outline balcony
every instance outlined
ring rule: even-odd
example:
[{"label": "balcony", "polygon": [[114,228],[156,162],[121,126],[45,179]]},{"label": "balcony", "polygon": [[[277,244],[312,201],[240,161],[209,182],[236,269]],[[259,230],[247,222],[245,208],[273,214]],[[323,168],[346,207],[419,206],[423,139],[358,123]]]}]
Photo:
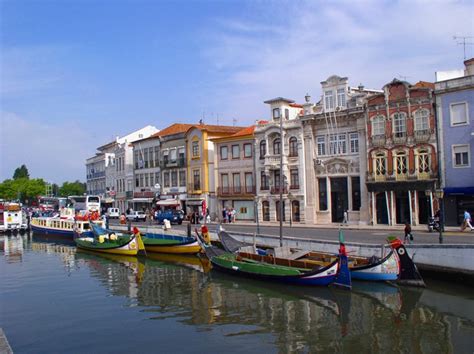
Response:
[{"label": "balcony", "polygon": [[102,172],[98,172],[87,174],[87,179],[92,179],[105,177],[105,171],[100,171]]},{"label": "balcony", "polygon": [[200,183],[188,183],[188,185],[187,189],[189,193],[197,194],[201,194],[202,192]]},{"label": "balcony", "polygon": [[[264,164],[266,168],[272,169],[279,168],[280,164],[280,155],[266,155],[265,157]],[[284,165],[287,163],[287,159],[284,155],[283,157],[283,163]]]},{"label": "balcony", "polygon": [[407,138],[406,133],[398,133],[393,135],[393,142],[395,145],[399,145],[406,144],[407,140]]},{"label": "balcony", "polygon": [[403,173],[399,174],[395,174],[395,180],[398,181],[406,181],[408,178],[408,174],[406,173]]},{"label": "balcony", "polygon": [[414,135],[416,143],[417,142],[427,142],[430,140],[431,134],[429,130],[417,130],[419,131],[415,131]]},{"label": "balcony", "polygon": [[375,174],[374,176],[374,180],[378,182],[379,181],[384,181],[388,178],[385,177],[387,177],[384,173],[383,175],[381,174],[382,175]]},{"label": "balcony", "polygon": [[289,188],[291,190],[298,190],[300,189],[300,185],[290,185]]},{"label": "balcony", "polygon": [[270,190],[270,187],[267,185],[261,185],[260,190],[262,191],[266,191]]},{"label": "balcony", "polygon": [[376,147],[385,146],[386,140],[385,136],[383,135],[380,135],[376,136],[372,136],[372,146]]},{"label": "balcony", "polygon": [[255,196],[256,192],[256,187],[254,186],[247,186],[243,187],[218,187],[217,192],[218,196],[222,197],[233,196]]},{"label": "balcony", "polygon": [[270,188],[270,194],[279,194],[281,189],[283,194],[287,194],[288,192],[288,188],[285,186],[280,186],[282,187],[276,186]]}]

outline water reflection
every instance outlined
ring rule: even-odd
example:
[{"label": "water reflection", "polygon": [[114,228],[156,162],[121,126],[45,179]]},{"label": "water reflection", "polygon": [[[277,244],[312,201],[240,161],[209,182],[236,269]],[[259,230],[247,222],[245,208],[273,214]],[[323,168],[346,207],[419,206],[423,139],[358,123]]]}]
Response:
[{"label": "water reflection", "polygon": [[241,338],[247,340],[249,335],[263,337],[270,334],[278,352],[356,352],[360,353],[379,352],[455,353],[472,352],[474,329],[474,304],[472,293],[464,288],[450,290],[445,283],[431,282],[426,290],[391,286],[386,284],[356,283],[352,292],[323,288],[291,287],[238,278],[210,271],[210,264],[195,257],[152,254],[143,259],[78,251],[67,245],[47,242],[43,239],[8,238],[2,241],[5,259],[9,262],[21,259],[26,249],[51,255],[56,253],[70,269],[88,269],[92,278],[96,279],[112,295],[127,298],[127,306],[136,308],[150,320],[159,321],[172,319],[186,326],[193,326],[199,331],[212,332],[219,328],[224,340],[228,338]]}]

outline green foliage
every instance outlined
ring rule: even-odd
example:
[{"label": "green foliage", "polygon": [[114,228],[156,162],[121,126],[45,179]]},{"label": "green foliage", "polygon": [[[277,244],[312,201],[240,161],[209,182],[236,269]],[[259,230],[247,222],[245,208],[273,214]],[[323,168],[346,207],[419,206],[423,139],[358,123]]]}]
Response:
[{"label": "green foliage", "polygon": [[13,175],[13,179],[16,180],[23,178],[29,179],[29,172],[26,166],[26,165],[22,164],[19,168],[16,168]]},{"label": "green foliage", "polygon": [[59,194],[61,197],[65,197],[73,195],[82,195],[86,192],[86,188],[85,184],[80,182],[81,181],[76,180],[75,182],[64,182],[62,186],[59,189]]},{"label": "green foliage", "polygon": [[30,201],[34,199],[38,196],[44,194],[45,190],[45,182],[41,179],[16,178],[18,179],[8,179],[1,183],[0,184],[0,198],[8,200],[17,199],[23,202],[27,200]]}]

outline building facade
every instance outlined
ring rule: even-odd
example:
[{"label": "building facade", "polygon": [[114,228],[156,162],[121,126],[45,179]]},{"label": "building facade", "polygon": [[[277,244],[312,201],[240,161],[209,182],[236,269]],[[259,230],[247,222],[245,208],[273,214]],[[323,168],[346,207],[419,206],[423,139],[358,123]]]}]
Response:
[{"label": "building facade", "polygon": [[254,221],[256,216],[255,213],[256,190],[255,181],[255,159],[254,138],[253,134],[255,127],[251,126],[243,129],[236,133],[227,137],[218,138],[213,140],[216,150],[215,154],[216,160],[216,172],[215,179],[217,183],[217,197],[218,203],[217,210],[219,219],[223,219],[223,210],[233,208],[236,212],[236,220],[241,220]]},{"label": "building facade", "polygon": [[[302,125],[298,118],[302,110],[302,106],[287,98],[278,97],[264,102],[270,106],[271,120],[258,122],[254,131],[256,147],[256,186],[259,220],[266,221],[280,221],[280,189],[283,194],[282,206],[283,214],[283,221],[290,222],[305,222],[305,186]],[[280,176],[280,160],[281,154],[283,161],[283,172]]]},{"label": "building facade", "polygon": [[406,82],[395,79],[383,87],[383,93],[369,97],[367,101],[366,117],[367,127],[367,164],[368,170],[366,183],[369,194],[369,204],[370,216],[372,224],[386,224],[391,225],[409,223],[413,225],[425,223],[438,207],[433,197],[433,193],[438,176],[438,165],[436,128],[433,104],[433,84],[421,82],[413,86]]},{"label": "building facade", "polygon": [[217,203],[215,173],[215,152],[213,139],[228,136],[237,133],[242,127],[225,126],[215,125],[208,125],[200,123],[189,128],[185,136],[186,140],[187,162],[187,178],[188,184],[187,188],[186,211],[188,214],[197,212],[204,217],[208,209],[212,219],[217,218]]},{"label": "building facade", "polygon": [[187,185],[187,158],[186,141],[185,137],[186,133],[193,125],[187,124],[176,123],[162,130],[157,135],[161,143],[161,171],[162,175],[161,192],[157,206],[163,209],[180,209],[186,211]]},{"label": "building facade", "polygon": [[321,83],[322,95],[321,100],[315,104],[310,103],[310,97],[306,95],[306,101],[301,119],[303,125],[306,186],[306,219],[308,223],[321,224],[340,223],[342,222],[368,224],[368,205],[367,190],[365,185],[366,165],[366,139],[364,105],[367,97],[382,92],[366,89],[362,86],[355,88],[349,86],[347,77],[341,77],[334,75]]},{"label": "building facade", "polygon": [[462,222],[464,210],[474,213],[474,167],[473,163],[474,149],[474,58],[464,61],[465,66],[464,75],[455,75],[456,77],[436,82],[435,87],[437,118],[439,127],[441,186],[444,191],[444,217],[447,225],[458,225]]}]

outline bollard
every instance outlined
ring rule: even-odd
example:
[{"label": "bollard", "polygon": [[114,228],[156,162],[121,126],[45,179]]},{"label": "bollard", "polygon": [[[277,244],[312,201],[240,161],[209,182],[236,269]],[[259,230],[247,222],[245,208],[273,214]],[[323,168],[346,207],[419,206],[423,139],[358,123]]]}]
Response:
[{"label": "bollard", "polygon": [[191,237],[191,232],[192,234],[191,227],[191,222],[188,222],[187,227],[187,236],[190,237]]}]

